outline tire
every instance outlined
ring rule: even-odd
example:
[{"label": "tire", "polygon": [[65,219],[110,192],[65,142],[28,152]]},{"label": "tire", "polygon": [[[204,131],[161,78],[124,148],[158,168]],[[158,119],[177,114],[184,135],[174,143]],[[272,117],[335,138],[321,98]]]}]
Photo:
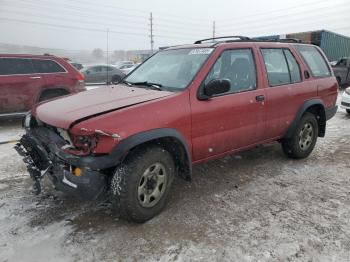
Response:
[{"label": "tire", "polygon": [[346,109],[347,114],[349,114],[350,116],[350,109]]},{"label": "tire", "polygon": [[318,134],[318,123],[316,118],[314,114],[307,112],[302,116],[300,121],[291,138],[282,140],[282,147],[283,151],[288,157],[296,159],[300,159],[308,157],[314,148],[317,140]]},{"label": "tire", "polygon": [[69,94],[64,90],[53,90],[51,91],[46,91],[42,93],[40,97],[38,102],[42,102],[48,100],[61,96]]},{"label": "tire", "polygon": [[169,152],[157,146],[150,146],[141,149],[137,149],[131,152],[124,162],[116,168],[112,177],[110,185],[110,194],[112,205],[119,212],[120,217],[129,221],[138,223],[142,223],[154,217],[162,211],[166,204],[171,185],[175,174],[175,170],[173,158]]},{"label": "tire", "polygon": [[122,77],[118,75],[114,75],[111,80],[112,85],[113,84],[116,84],[120,82],[122,78]]}]

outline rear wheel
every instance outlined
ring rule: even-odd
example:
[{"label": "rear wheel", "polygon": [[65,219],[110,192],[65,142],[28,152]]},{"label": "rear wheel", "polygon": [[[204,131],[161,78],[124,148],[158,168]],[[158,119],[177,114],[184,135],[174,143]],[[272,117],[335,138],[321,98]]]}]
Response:
[{"label": "rear wheel", "polygon": [[174,162],[172,157],[168,151],[156,146],[151,146],[146,148],[138,149],[131,153],[124,163],[117,167],[113,175],[110,186],[111,196],[111,200],[114,206],[119,212],[121,217],[127,220],[140,223],[144,222],[152,218],[161,212],[165,206],[170,188],[175,174]]},{"label": "rear wheel", "polygon": [[288,157],[298,159],[305,158],[310,155],[316,143],[318,135],[318,123],[316,118],[314,114],[306,112],[301,119],[291,138],[282,140],[282,148],[284,152]]},{"label": "rear wheel", "polygon": [[120,82],[122,78],[122,77],[118,75],[114,75],[112,78],[111,82],[113,83],[111,84],[116,84]]}]

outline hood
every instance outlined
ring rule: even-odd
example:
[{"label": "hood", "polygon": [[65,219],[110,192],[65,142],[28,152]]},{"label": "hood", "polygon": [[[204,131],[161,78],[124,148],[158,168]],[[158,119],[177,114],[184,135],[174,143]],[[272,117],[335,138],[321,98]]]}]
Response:
[{"label": "hood", "polygon": [[33,114],[41,121],[47,124],[65,129],[69,128],[71,124],[82,119],[86,119],[93,116],[109,112],[122,108],[157,99],[174,94],[173,92],[162,91],[140,88],[135,88],[124,85],[118,85],[116,86],[110,86],[102,87],[68,96],[56,99],[39,105],[33,110]]}]

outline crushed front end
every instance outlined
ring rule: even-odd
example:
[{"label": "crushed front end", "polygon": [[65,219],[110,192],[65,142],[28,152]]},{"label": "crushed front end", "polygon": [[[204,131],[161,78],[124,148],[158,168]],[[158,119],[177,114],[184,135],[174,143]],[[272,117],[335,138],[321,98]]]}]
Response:
[{"label": "crushed front end", "polygon": [[16,151],[21,155],[29,173],[34,182],[34,189],[37,194],[41,192],[41,179],[46,175],[49,177],[57,190],[86,199],[96,199],[105,192],[107,181],[107,176],[101,170],[106,162],[103,157],[96,156],[89,154],[72,154],[72,147],[68,137],[63,134],[58,128],[47,125],[29,114],[28,114],[23,123],[26,132],[21,138],[19,142],[15,147]]}]

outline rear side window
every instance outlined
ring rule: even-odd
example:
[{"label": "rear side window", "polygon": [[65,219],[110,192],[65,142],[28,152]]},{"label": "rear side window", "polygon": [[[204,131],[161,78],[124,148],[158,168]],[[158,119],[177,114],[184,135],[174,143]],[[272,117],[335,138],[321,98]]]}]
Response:
[{"label": "rear side window", "polygon": [[326,77],[331,75],[330,69],[329,68],[325,60],[321,54],[316,48],[312,46],[300,45],[295,45],[296,48],[303,58],[305,62],[311,70],[311,74],[315,77]]},{"label": "rear side window", "polygon": [[290,76],[288,66],[285,56],[283,52],[283,49],[261,49],[263,56],[270,86],[275,86],[287,84],[291,83],[290,78]]},{"label": "rear side window", "polygon": [[0,58],[0,75],[8,75],[25,74],[29,74],[33,73],[33,67],[30,59],[12,58]]},{"label": "rear side window", "polygon": [[46,60],[33,59],[32,62],[36,73],[54,73],[65,72],[65,69],[53,60]]}]

